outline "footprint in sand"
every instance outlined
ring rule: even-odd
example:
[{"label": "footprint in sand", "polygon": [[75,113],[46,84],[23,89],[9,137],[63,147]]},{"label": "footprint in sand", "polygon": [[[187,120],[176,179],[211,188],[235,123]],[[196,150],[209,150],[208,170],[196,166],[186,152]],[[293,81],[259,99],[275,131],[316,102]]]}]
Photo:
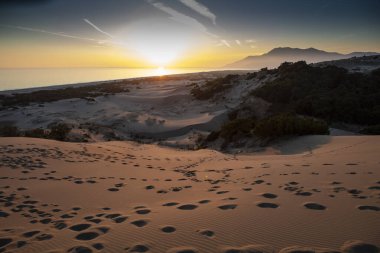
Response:
[{"label": "footprint in sand", "polygon": [[15,244],[16,248],[21,248],[28,244],[27,241],[17,241]]},{"label": "footprint in sand", "polygon": [[113,219],[117,217],[121,216],[121,214],[117,213],[111,213],[113,214],[108,214],[104,217],[106,218],[111,219]]},{"label": "footprint in sand", "polygon": [[257,206],[263,208],[278,208],[279,206],[278,204],[265,202],[260,202],[262,203],[258,203]]},{"label": "footprint in sand", "polygon": [[92,247],[96,249],[96,250],[100,250],[104,249],[104,245],[101,243],[94,243],[96,244],[92,244]]},{"label": "footprint in sand", "polygon": [[310,196],[313,194],[309,192],[296,192],[295,196],[296,195],[301,196]]},{"label": "footprint in sand", "polygon": [[147,209],[141,209],[134,211],[138,214],[143,215],[147,214],[151,212],[151,210]]},{"label": "footprint in sand", "polygon": [[161,228],[161,231],[165,233],[172,233],[176,231],[176,228],[172,226],[165,226]]},{"label": "footprint in sand", "polygon": [[218,206],[219,209],[224,210],[229,210],[234,209],[238,206],[235,204],[225,204],[227,205]]},{"label": "footprint in sand", "polygon": [[102,233],[104,234],[108,232],[110,229],[111,228],[107,227],[103,226],[105,227],[97,227],[96,229]]},{"label": "footprint in sand", "polygon": [[268,193],[263,193],[261,196],[265,198],[273,199],[278,197],[277,196],[276,194]]},{"label": "footprint in sand", "polygon": [[84,246],[76,246],[71,248],[66,252],[71,253],[91,253],[93,252],[92,249],[89,248]]},{"label": "footprint in sand", "polygon": [[304,206],[305,207],[309,209],[316,210],[325,210],[326,208],[326,207],[320,204],[316,203],[305,203]]},{"label": "footprint in sand", "polygon": [[98,224],[102,222],[102,219],[94,218],[90,219],[88,219],[88,221]]},{"label": "footprint in sand", "polygon": [[125,219],[126,221],[128,217],[126,216],[121,216],[111,219],[116,223],[121,223],[125,221]]},{"label": "footprint in sand", "polygon": [[173,248],[167,251],[167,253],[196,253],[200,252],[196,249],[192,247],[175,247],[177,248]]},{"label": "footprint in sand", "polygon": [[12,242],[14,241],[10,238],[0,238],[0,248],[1,248],[11,243]]},{"label": "footprint in sand", "polygon": [[78,225],[74,225],[68,228],[70,229],[70,230],[79,232],[87,229],[92,226],[90,225],[92,224],[76,224]]},{"label": "footprint in sand", "polygon": [[49,240],[53,238],[53,235],[51,234],[41,234],[37,236],[36,235],[36,239],[39,241],[42,241]]},{"label": "footprint in sand", "polygon": [[95,232],[86,232],[78,234],[75,238],[78,240],[85,241],[92,240],[98,237],[101,234],[99,234]]},{"label": "footprint in sand", "polygon": [[380,211],[380,207],[374,206],[363,205],[361,206],[356,207],[360,210],[365,210],[376,211]]},{"label": "footprint in sand", "polygon": [[31,231],[23,233],[22,236],[26,238],[30,238],[39,233],[41,232],[37,230],[33,230],[35,231]]},{"label": "footprint in sand", "polygon": [[238,198],[234,197],[230,197],[222,199],[223,200],[236,200]]},{"label": "footprint in sand", "polygon": [[207,229],[204,229],[196,231],[198,232],[202,235],[208,237],[212,237],[216,234],[212,231]]},{"label": "footprint in sand", "polygon": [[176,202],[169,202],[162,205],[163,206],[174,206],[180,204]]},{"label": "footprint in sand", "polygon": [[[235,247],[227,247],[221,252],[224,253],[240,253],[251,252],[255,253],[270,252],[274,252],[272,248],[265,245],[245,245],[247,246]],[[290,252],[286,252],[289,253],[298,253],[302,251],[294,251]],[[304,253],[310,253],[315,251],[303,251],[301,252]]]},{"label": "footprint in sand", "polygon": [[9,216],[10,215],[6,212],[2,211],[0,211],[0,218],[5,218]]},{"label": "footprint in sand", "polygon": [[148,220],[137,220],[133,221],[130,223],[138,227],[143,227],[147,225],[148,224]]},{"label": "footprint in sand", "polygon": [[127,250],[128,248],[130,253],[131,252],[145,252],[149,251],[149,247],[145,245],[140,244],[136,244],[138,245],[135,245],[129,249],[128,247]]},{"label": "footprint in sand", "polygon": [[68,225],[64,222],[58,221],[60,222],[57,222],[55,223],[54,228],[59,229],[57,230],[61,230],[67,227]]},{"label": "footprint in sand", "polygon": [[182,205],[178,207],[177,208],[181,210],[193,210],[199,207],[197,205],[189,204],[184,204],[186,205]]}]

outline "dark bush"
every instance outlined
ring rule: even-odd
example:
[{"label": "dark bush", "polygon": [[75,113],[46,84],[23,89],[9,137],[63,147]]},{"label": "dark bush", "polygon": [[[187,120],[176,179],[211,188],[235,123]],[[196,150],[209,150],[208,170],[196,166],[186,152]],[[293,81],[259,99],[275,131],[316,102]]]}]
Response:
[{"label": "dark bush", "polygon": [[214,141],[219,137],[220,133],[220,131],[213,131],[206,137],[205,141],[210,142]]},{"label": "dark bush", "polygon": [[261,138],[273,138],[285,136],[296,135],[311,135],[315,134],[320,135],[329,134],[328,126],[325,121],[319,120],[313,118],[305,117],[289,114],[280,114],[262,120],[258,122],[254,130],[255,135]]},{"label": "dark bush", "polygon": [[287,111],[324,119],[329,122],[334,121],[367,125],[380,124],[380,69],[374,70],[371,74],[353,73],[348,73],[347,70],[333,66],[319,67],[313,67],[303,62],[298,62],[294,63],[283,63],[278,69],[278,78],[253,91],[252,94],[273,103],[273,108],[287,108]]},{"label": "dark bush", "polygon": [[12,125],[2,125],[4,126],[0,126],[0,136],[3,137],[15,137],[20,136],[20,133],[17,127]]},{"label": "dark bush", "polygon": [[48,137],[48,133],[44,129],[40,128],[38,128],[34,129],[28,130],[24,132],[25,137],[42,138],[46,138]]},{"label": "dark bush", "polygon": [[246,118],[242,119],[235,119],[228,122],[223,125],[220,130],[220,136],[224,138],[224,139],[228,141],[232,139],[235,135],[249,136],[251,135],[256,123],[256,120],[253,118]]},{"label": "dark bush", "polygon": [[206,100],[211,98],[216,94],[228,89],[232,87],[231,82],[231,81],[237,77],[239,76],[237,75],[228,75],[222,78],[217,78],[213,80],[209,81],[201,87],[197,85],[196,85],[191,89],[190,93],[197,99],[202,100]]},{"label": "dark bush", "polygon": [[375,125],[364,128],[360,133],[370,135],[380,135],[380,123],[379,125]]},{"label": "dark bush", "polygon": [[58,123],[60,124],[55,124],[51,126],[50,125],[50,129],[49,138],[57,140],[64,141],[65,140],[67,135],[70,131],[71,130],[70,127],[63,123]]}]

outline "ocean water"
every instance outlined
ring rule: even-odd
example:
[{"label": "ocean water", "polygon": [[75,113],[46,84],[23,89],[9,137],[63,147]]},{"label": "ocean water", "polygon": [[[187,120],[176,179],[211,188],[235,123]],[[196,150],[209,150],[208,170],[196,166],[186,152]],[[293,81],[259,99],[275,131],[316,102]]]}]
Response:
[{"label": "ocean water", "polygon": [[215,69],[185,68],[186,69],[157,69],[117,68],[48,68],[44,69],[0,69],[0,91],[38,87],[42,87],[67,84],[84,83],[98,81],[121,79],[130,78],[152,76],[156,76],[172,74],[190,73],[217,70]]}]

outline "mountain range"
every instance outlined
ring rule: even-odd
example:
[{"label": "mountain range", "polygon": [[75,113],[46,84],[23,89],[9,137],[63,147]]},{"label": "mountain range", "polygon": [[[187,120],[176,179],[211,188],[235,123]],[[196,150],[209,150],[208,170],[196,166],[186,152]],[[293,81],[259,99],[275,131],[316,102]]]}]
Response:
[{"label": "mountain range", "polygon": [[298,48],[283,47],[279,47],[273,49],[267,53],[261,55],[253,56],[249,56],[243,59],[227,65],[223,68],[236,69],[260,69],[265,67],[272,68],[278,67],[282,63],[286,61],[291,62],[299,61],[303,60],[309,63],[315,63],[324,61],[328,61],[341,59],[345,59],[354,57],[358,57],[370,55],[376,55],[380,54],[376,52],[354,52],[347,54],[343,54],[335,52],[329,52],[313,48],[302,49]]}]

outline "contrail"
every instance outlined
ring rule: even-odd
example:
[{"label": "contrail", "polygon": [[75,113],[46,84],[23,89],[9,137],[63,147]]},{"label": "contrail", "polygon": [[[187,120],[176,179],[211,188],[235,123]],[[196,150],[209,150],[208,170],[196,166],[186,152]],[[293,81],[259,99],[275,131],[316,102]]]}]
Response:
[{"label": "contrail", "polygon": [[15,29],[33,32],[42,33],[58,36],[68,38],[76,39],[81,40],[98,43],[99,44],[109,43],[112,44],[120,44],[118,43],[114,43],[113,41],[105,40],[100,40],[91,38],[83,37],[61,33],[53,32],[41,29],[32,28],[28,27],[20,26],[4,25],[0,24],[0,27],[10,28]]},{"label": "contrail", "polygon": [[195,0],[180,0],[183,4],[202,15],[210,19],[215,26],[216,24],[216,15],[209,10],[205,5],[203,5]]},{"label": "contrail", "polygon": [[83,20],[90,25],[95,29],[101,33],[104,34],[109,37],[113,39],[114,37],[110,34],[104,31],[97,26],[87,19],[86,18],[84,19]]}]

